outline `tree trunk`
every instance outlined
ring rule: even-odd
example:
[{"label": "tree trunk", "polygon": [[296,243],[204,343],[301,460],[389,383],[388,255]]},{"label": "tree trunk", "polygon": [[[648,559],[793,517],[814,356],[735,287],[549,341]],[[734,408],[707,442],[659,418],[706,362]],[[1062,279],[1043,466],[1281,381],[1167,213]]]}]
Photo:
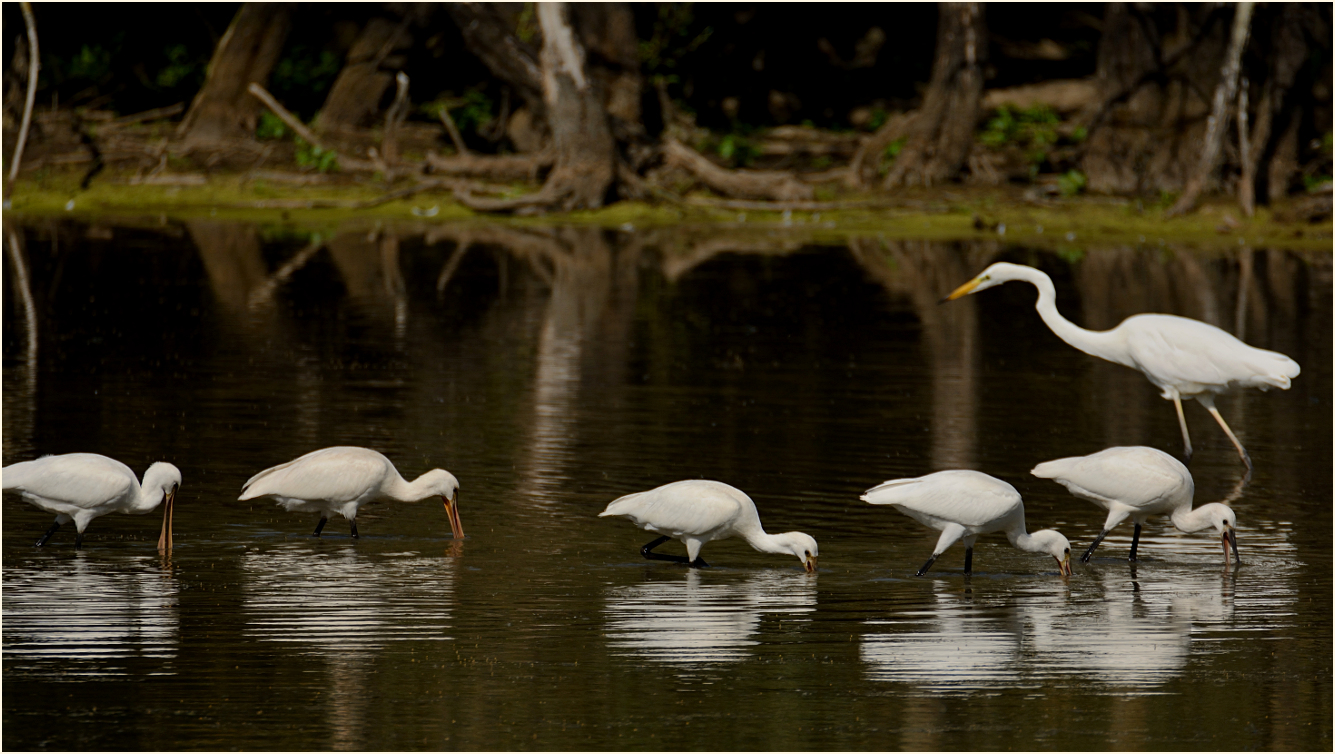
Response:
[{"label": "tree trunk", "polygon": [[177,136],[187,143],[197,143],[253,136],[262,105],[248,94],[247,87],[252,82],[263,85],[279,57],[291,26],[292,5],[285,3],[252,3],[243,4],[215,49],[204,83],[177,131]]},{"label": "tree trunk", "polygon": [[543,37],[543,46],[539,57],[543,103],[552,137],[551,152],[555,162],[542,189],[531,195],[511,200],[476,199],[466,194],[460,196],[461,201],[476,209],[494,211],[555,209],[561,211],[598,208],[604,204],[616,174],[616,152],[602,98],[595,81],[588,75],[585,49],[576,36],[567,15],[567,5],[563,3],[539,3],[536,9]]},{"label": "tree trunk", "polygon": [[1169,217],[1179,215],[1194,209],[1200,196],[1217,165],[1223,138],[1237,92],[1242,50],[1246,45],[1254,3],[1244,2],[1237,6],[1228,48],[1221,68],[1220,79],[1216,87],[1200,158],[1194,171],[1190,176],[1181,197],[1167,213]]},{"label": "tree trunk", "polygon": [[639,68],[638,43],[631,9],[627,3],[577,3],[570,5],[572,23],[589,56],[587,69],[598,91],[602,94],[614,135],[622,141],[644,137],[641,114],[642,79]]},{"label": "tree trunk", "polygon": [[966,162],[973,143],[982,92],[982,65],[986,52],[986,33],[982,3],[940,3],[935,62],[931,80],[921,108],[917,112],[909,138],[886,178],[885,187],[920,185],[928,186],[956,177]]},{"label": "tree trunk", "polygon": [[411,46],[412,38],[407,28],[408,20],[396,21],[381,17],[375,17],[369,20],[353,44],[314,124],[316,130],[324,133],[359,129],[370,125],[379,110],[381,99],[395,78],[385,64],[391,53]]}]

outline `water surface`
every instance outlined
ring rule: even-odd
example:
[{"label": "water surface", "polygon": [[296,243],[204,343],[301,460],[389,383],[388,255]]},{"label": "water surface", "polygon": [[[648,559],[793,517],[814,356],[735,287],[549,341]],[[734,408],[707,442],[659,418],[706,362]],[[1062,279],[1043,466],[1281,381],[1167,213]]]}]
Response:
[{"label": "water surface", "polygon": [[[109,515],[93,522],[78,553],[68,531],[34,550],[51,517],[6,494],[3,512],[3,746],[8,749],[1329,749],[1331,745],[1331,257],[1244,248],[1224,254],[1153,246],[1038,251],[991,242],[816,241],[813,236],[722,228],[619,232],[468,225],[347,228],[317,237],[294,229],[193,221],[180,225],[35,224],[21,229],[23,268],[5,257],[3,462],[71,451],[105,452],[141,471],[155,459],[174,462],[184,474],[170,559],[157,555],[158,516]],[[1100,330],[1142,310],[1195,316],[1299,360],[1304,370],[1290,391],[1223,397],[1219,407],[1257,462],[1249,484],[1228,441],[1201,407],[1189,402],[1198,504],[1234,495],[1244,566],[1225,570],[1218,541],[1153,521],[1142,534],[1139,564],[1126,563],[1130,525],[1109,534],[1092,562],[1063,583],[1051,559],[1012,550],[998,534],[981,539],[967,580],[958,545],[915,579],[937,537],[908,518],[857,500],[874,483],[946,468],[977,468],[1013,483],[1024,496],[1031,528],[1058,527],[1081,552],[1099,531],[1104,511],[1027,472],[1040,461],[1134,443],[1181,451],[1175,413],[1141,375],[1066,347],[1037,318],[1032,287],[1015,283],[939,307],[936,300],[995,260],[1035,264],[1053,275],[1064,314]],[[242,482],[257,470],[336,443],[382,450],[409,478],[439,465],[459,476],[466,541],[454,543],[440,503],[370,505],[359,516],[360,541],[336,517],[313,539],[314,518],[264,501],[236,502]],[[717,478],[749,492],[770,531],[803,530],[820,540],[820,572],[729,540],[706,546],[707,571],[639,558],[649,534],[596,514],[614,497],[682,478]]]}]

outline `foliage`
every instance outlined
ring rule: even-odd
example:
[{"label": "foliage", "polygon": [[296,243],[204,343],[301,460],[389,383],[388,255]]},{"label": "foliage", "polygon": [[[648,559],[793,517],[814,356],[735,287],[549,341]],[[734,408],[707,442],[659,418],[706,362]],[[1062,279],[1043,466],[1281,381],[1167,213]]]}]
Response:
[{"label": "foliage", "polygon": [[718,142],[715,149],[719,156],[734,166],[744,166],[752,164],[760,153],[758,148],[754,142],[741,133],[734,132],[724,135]]},{"label": "foliage", "polygon": [[289,132],[287,125],[279,118],[269,110],[265,110],[260,115],[256,130],[256,138],[260,140],[280,140],[285,138]]},{"label": "foliage", "polygon": [[341,67],[341,62],[335,54],[327,50],[316,53],[305,45],[295,45],[288,54],[275,67],[270,78],[272,90],[278,92],[301,90],[314,93],[320,93],[329,89]]},{"label": "foliage", "polygon": [[645,71],[652,73],[665,69],[674,69],[681,60],[705,43],[713,33],[713,28],[708,26],[692,35],[691,28],[694,21],[694,3],[660,3],[652,34],[648,39],[638,42],[639,55]]},{"label": "foliage", "polygon": [[326,173],[337,169],[337,156],[335,152],[325,150],[320,147],[309,143],[299,137],[293,137],[297,147],[295,155],[296,162],[302,167],[307,168],[313,167],[317,172]]},{"label": "foliage", "polygon": [[1083,192],[1086,186],[1087,180],[1086,176],[1079,170],[1073,169],[1063,174],[1058,177],[1058,186],[1060,193],[1064,196],[1073,196]]},{"label": "foliage", "polygon": [[889,112],[883,107],[877,106],[872,108],[871,112],[871,116],[867,124],[867,130],[874,132],[878,130],[885,123],[889,116]]},{"label": "foliage", "polygon": [[536,18],[536,5],[532,2],[526,2],[517,20],[515,34],[523,42],[527,44],[532,42],[537,38],[540,28]]},{"label": "foliage", "polygon": [[439,119],[441,108],[448,108],[450,114],[461,133],[467,132],[470,128],[479,129],[492,122],[495,118],[493,111],[494,103],[478,86],[464,92],[463,96],[456,96],[449,92],[443,93],[435,99],[419,106],[419,111],[435,119]]},{"label": "foliage", "polygon": [[979,137],[980,141],[989,146],[998,147],[1014,143],[1028,151],[1032,161],[1040,161],[1048,148],[1058,142],[1057,125],[1061,122],[1058,114],[1049,106],[1039,105],[1028,109],[1015,110],[1003,105],[988,122]]},{"label": "foliage", "polygon": [[168,60],[167,65],[158,72],[154,82],[159,88],[168,89],[175,87],[190,78],[197,73],[202,73],[202,66],[196,61],[192,60],[186,46],[181,44],[167,46],[164,50],[164,57]]},{"label": "foliage", "polygon": [[886,145],[882,152],[878,170],[879,174],[884,175],[888,173],[891,165],[901,152],[907,141],[908,136],[901,136]]}]

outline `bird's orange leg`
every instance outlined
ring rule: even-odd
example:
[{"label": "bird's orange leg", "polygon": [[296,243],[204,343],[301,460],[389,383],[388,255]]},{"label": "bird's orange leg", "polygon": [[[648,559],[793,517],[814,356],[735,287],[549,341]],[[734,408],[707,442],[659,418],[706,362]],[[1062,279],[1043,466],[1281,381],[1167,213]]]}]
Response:
[{"label": "bird's orange leg", "polygon": [[1249,472],[1253,469],[1252,464],[1248,453],[1234,434],[1217,409],[1214,404],[1213,396],[1205,395],[1197,396],[1197,401],[1204,405],[1216,420],[1235,447],[1241,459]]},{"label": "bird's orange leg", "polygon": [[1174,396],[1173,401],[1174,402],[1185,446],[1184,455],[1184,463],[1189,464],[1193,455],[1193,450],[1189,435],[1180,396]]}]

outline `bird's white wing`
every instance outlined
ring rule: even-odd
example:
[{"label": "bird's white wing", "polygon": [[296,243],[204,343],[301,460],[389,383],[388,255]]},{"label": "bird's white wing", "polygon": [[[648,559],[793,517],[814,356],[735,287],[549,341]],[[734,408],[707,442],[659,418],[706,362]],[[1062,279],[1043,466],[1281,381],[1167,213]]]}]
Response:
[{"label": "bird's white wing", "polygon": [[1149,314],[1130,317],[1118,327],[1126,341],[1128,351],[1137,366],[1159,385],[1176,387],[1183,396],[1205,391],[1221,392],[1231,387],[1288,388],[1292,377],[1296,377],[1299,371],[1297,363],[1282,354],[1252,347],[1219,328],[1196,320],[1170,315]]},{"label": "bird's white wing", "polygon": [[625,516],[640,527],[675,536],[686,534],[701,535],[714,531],[735,521],[748,507],[753,510],[755,506],[743,492],[722,483],[703,480],[685,480],[650,490],[621,497],[609,504],[599,516]]},{"label": "bird's white wing", "polygon": [[1075,494],[1105,501],[1116,501],[1137,507],[1148,505],[1180,492],[1185,487],[1189,491],[1194,487],[1189,471],[1171,456],[1156,449],[1140,446],[1110,448],[1088,456],[1059,459],[1039,464],[1031,472],[1034,476],[1051,479],[1065,486]]},{"label": "bird's white wing", "polygon": [[360,498],[373,488],[377,488],[390,469],[388,460],[378,453],[360,448],[326,448],[263,471],[248,480],[239,499],[248,500],[266,495],[314,501],[324,500],[342,502]]},{"label": "bird's white wing", "polygon": [[137,479],[131,469],[119,461],[95,454],[78,453],[43,457],[32,461],[14,464],[3,469],[3,487],[7,490],[14,490],[48,500],[61,501],[82,508],[90,508],[102,505],[132,493],[137,485]]},{"label": "bird's white wing", "polygon": [[890,504],[940,520],[958,523],[965,526],[984,526],[1006,515],[1022,504],[1020,494],[1008,483],[979,472],[968,470],[952,470],[939,472],[919,478],[890,480],[867,491],[860,499],[873,504]]}]

